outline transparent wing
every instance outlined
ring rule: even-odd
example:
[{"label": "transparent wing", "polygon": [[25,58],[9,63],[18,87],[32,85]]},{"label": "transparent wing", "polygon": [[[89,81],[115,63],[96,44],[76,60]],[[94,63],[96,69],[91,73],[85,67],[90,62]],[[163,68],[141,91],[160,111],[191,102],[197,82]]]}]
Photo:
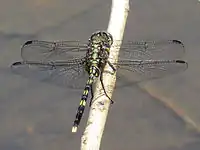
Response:
[{"label": "transparent wing", "polygon": [[64,62],[58,63],[48,63],[28,62],[16,62],[11,65],[11,68],[14,73],[19,74],[25,77],[35,79],[35,80],[50,83],[63,87],[68,87],[78,89],[83,89],[84,86],[88,77],[88,75],[85,71],[81,61],[79,63],[75,62],[77,63],[70,62],[72,63],[66,62],[65,64]]},{"label": "transparent wing", "polygon": [[[186,70],[188,67],[188,63],[182,60],[139,60],[132,61],[128,60],[127,61],[123,60],[125,61],[119,61],[118,64],[116,64],[118,70],[117,71],[117,75],[119,79],[126,80],[130,83],[137,82],[145,81],[146,80],[155,79],[167,76],[167,75],[179,73]],[[121,85],[121,80],[120,83]]]},{"label": "transparent wing", "polygon": [[[119,60],[125,60],[123,59],[134,60],[165,60],[180,59],[183,55],[185,52],[184,46],[182,42],[177,40],[162,40],[158,41],[148,41],[132,42],[122,43],[119,53]],[[117,46],[117,43],[116,45],[113,46]]]},{"label": "transparent wing", "polygon": [[38,61],[42,62],[53,61],[65,61],[71,59],[80,58],[84,56],[85,56],[87,48],[87,44],[82,43],[78,41],[68,41],[54,42],[42,41],[34,40],[32,41],[28,41],[22,46],[21,51],[21,56],[24,61]]},{"label": "transparent wing", "polygon": [[[114,66],[116,66],[118,70],[117,71],[118,85],[131,84],[136,82],[147,81],[145,80],[155,79],[167,76],[168,75],[178,73],[183,71],[187,69],[188,65],[187,62],[180,60],[186,51],[182,42],[177,40],[161,40],[159,41],[148,41],[130,42],[122,43],[119,53],[119,59],[118,64],[114,64]],[[118,46],[116,41],[116,43],[117,44],[113,46]]]}]

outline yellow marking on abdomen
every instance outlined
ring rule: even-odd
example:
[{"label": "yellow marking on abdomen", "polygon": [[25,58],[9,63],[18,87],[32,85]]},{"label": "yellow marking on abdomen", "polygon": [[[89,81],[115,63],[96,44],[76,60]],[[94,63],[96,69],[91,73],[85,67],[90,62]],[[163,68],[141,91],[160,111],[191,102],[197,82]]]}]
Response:
[{"label": "yellow marking on abdomen", "polygon": [[86,106],[86,101],[85,100],[81,100],[80,102],[80,106]]},{"label": "yellow marking on abdomen", "polygon": [[86,95],[88,94],[89,90],[84,90],[83,94]]}]

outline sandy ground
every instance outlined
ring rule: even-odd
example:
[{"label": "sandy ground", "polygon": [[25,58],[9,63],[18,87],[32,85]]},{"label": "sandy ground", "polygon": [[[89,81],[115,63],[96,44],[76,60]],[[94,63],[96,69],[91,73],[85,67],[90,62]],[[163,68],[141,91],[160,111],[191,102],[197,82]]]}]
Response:
[{"label": "sandy ground", "polygon": [[[79,149],[80,145],[80,138],[85,126],[88,110],[85,114],[79,132],[74,135],[71,132],[71,127],[82,91],[78,91],[59,87],[50,84],[33,81],[14,74],[10,72],[9,67],[11,63],[20,59],[20,47],[27,40],[33,39],[52,40],[87,40],[92,33],[97,30],[106,30],[109,17],[111,1],[101,0],[102,1],[92,0],[47,0],[1,0],[0,11],[0,87],[0,150],[54,150]],[[199,47],[200,34],[199,30],[200,24],[200,3],[196,0],[153,0],[149,1],[141,0],[132,0],[130,3],[130,11],[124,37],[125,40],[158,39],[178,39],[184,42],[186,49],[185,59],[189,62],[189,67],[186,72],[163,79],[146,83],[140,86],[136,85],[116,90],[113,98],[117,101],[110,110],[101,148],[104,150],[173,150],[200,150],[200,144],[199,136],[200,116],[199,108],[200,102],[199,58],[200,54]],[[183,119],[186,115],[190,119],[189,123]],[[171,108],[162,102],[167,100]]]}]

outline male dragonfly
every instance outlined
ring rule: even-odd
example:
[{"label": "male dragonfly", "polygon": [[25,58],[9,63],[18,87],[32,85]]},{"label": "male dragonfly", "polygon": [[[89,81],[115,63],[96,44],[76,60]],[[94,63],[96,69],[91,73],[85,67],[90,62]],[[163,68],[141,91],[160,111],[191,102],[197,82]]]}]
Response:
[{"label": "male dragonfly", "polygon": [[[137,82],[152,79],[163,77],[170,74],[178,73],[187,69],[188,65],[185,61],[180,59],[184,53],[184,47],[183,43],[177,40],[144,41],[136,42],[129,42],[122,44],[120,48],[118,62],[116,63],[112,63],[109,58],[110,49],[113,43],[113,39],[111,34],[105,31],[97,31],[90,37],[88,43],[83,43],[76,41],[64,41],[56,42],[40,41],[36,40],[28,41],[21,47],[21,53],[22,61],[19,61],[12,64],[11,67],[16,73],[27,76],[38,76],[41,80],[75,88],[83,87],[84,88],[79,105],[74,123],[72,128],[72,132],[76,132],[85,109],[87,99],[90,91],[93,98],[93,83],[99,78],[105,94],[107,96],[102,78],[104,66],[108,63],[112,70],[117,73],[117,82],[128,74]],[[108,97],[112,101],[112,100]]]}]

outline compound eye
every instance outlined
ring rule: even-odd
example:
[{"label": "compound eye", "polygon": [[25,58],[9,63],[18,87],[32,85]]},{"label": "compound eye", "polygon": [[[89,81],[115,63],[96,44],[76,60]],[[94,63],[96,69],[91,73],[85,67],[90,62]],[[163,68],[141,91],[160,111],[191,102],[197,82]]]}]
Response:
[{"label": "compound eye", "polygon": [[113,43],[113,38],[111,34],[109,33],[108,32],[108,37],[109,45],[112,45]]},{"label": "compound eye", "polygon": [[111,34],[105,31],[100,31],[95,33],[91,36],[91,40],[90,41],[95,44],[106,44],[109,48],[113,43],[113,39]]},{"label": "compound eye", "polygon": [[101,41],[102,43],[102,36],[101,38],[100,34],[96,34],[91,37],[91,41],[96,44],[100,43]]},{"label": "compound eye", "polygon": [[107,44],[111,46],[113,43],[113,38],[111,34],[107,32],[103,32],[105,41],[107,42],[105,43],[109,43]]}]

